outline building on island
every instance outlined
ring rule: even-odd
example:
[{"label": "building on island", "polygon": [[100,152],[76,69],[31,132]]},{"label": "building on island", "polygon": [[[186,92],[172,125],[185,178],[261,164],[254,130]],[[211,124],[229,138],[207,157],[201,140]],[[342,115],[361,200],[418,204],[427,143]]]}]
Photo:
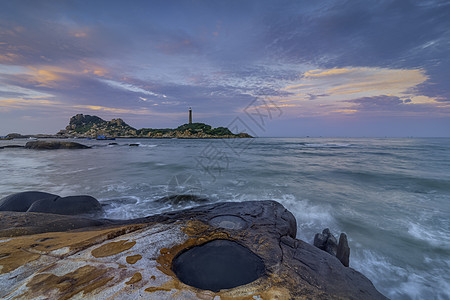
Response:
[{"label": "building on island", "polygon": [[189,111],[189,124],[192,124],[192,110],[190,106]]}]

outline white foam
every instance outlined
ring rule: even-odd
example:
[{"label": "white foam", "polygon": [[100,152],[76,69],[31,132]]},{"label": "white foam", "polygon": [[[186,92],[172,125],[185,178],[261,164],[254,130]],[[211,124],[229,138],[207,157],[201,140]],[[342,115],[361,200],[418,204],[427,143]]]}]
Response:
[{"label": "white foam", "polygon": [[433,231],[426,228],[416,223],[410,222],[408,225],[408,233],[412,236],[417,239],[425,242],[435,247],[450,248],[450,233],[435,229]]},{"label": "white foam", "polygon": [[334,231],[338,230],[336,222],[331,213],[332,209],[328,206],[316,205],[311,204],[310,201],[303,199],[297,199],[294,195],[288,194],[284,194],[281,199],[273,199],[278,201],[294,215],[297,221],[297,229],[298,227],[297,238],[313,243],[314,234],[320,232],[325,228],[330,228]]}]

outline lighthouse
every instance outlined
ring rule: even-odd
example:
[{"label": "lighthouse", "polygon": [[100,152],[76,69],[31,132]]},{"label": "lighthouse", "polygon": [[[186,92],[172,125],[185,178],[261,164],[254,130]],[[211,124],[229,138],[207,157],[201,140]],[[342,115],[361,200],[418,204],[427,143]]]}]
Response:
[{"label": "lighthouse", "polygon": [[189,124],[192,124],[192,110],[190,106],[189,111]]}]

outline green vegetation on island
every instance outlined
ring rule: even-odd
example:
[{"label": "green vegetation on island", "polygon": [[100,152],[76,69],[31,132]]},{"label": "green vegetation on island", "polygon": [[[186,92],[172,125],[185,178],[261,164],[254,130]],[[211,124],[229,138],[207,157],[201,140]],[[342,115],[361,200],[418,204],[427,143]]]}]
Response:
[{"label": "green vegetation on island", "polygon": [[78,114],[70,118],[69,124],[65,129],[58,132],[56,136],[63,137],[74,137],[95,138],[99,136],[103,136],[111,138],[118,138],[122,137],[133,138],[249,138],[253,137],[246,133],[239,133],[235,134],[225,127],[220,127],[214,128],[209,125],[202,123],[195,123],[185,124],[173,129],[168,128],[162,129],[144,128],[140,129],[136,129],[132,127],[119,118],[106,121],[96,116]]}]

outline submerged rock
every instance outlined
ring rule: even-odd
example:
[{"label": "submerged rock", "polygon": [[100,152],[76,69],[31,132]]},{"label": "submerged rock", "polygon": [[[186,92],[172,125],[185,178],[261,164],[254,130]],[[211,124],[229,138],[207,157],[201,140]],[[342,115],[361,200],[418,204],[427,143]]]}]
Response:
[{"label": "submerged rock", "polygon": [[25,146],[19,145],[6,145],[1,148],[7,148],[5,149],[10,148],[25,148]]},{"label": "submerged rock", "polygon": [[66,149],[86,149],[91,147],[85,145],[74,142],[64,141],[31,141],[26,143],[25,148],[29,149],[44,150]]},{"label": "submerged rock", "polygon": [[191,194],[175,194],[177,195],[172,195],[163,197],[156,200],[155,202],[162,203],[166,203],[174,205],[184,204],[189,202],[194,203],[204,203],[209,202],[209,199],[208,199],[204,197]]},{"label": "submerged rock", "polygon": [[[0,212],[0,218],[8,222],[0,224],[0,233],[9,237],[0,238],[0,298],[40,298],[127,299],[134,298],[157,299],[313,299],[385,299],[362,274],[341,264],[338,259],[313,246],[295,238],[297,228],[294,216],[276,201],[252,201],[248,202],[217,203],[180,211],[131,220],[91,220],[77,217],[36,213]],[[52,221],[64,227],[66,223],[75,224],[77,229],[58,232],[46,232],[24,235],[29,229]],[[247,274],[236,274],[237,269]]]}]

